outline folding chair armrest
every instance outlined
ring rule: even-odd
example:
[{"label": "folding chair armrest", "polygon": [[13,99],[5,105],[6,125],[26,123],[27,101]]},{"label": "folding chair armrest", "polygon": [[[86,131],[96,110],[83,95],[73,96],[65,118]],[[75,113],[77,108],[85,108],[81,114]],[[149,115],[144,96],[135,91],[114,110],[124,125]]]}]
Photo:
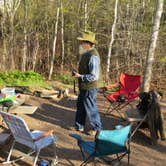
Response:
[{"label": "folding chair armrest", "polygon": [[105,87],[106,90],[112,89],[119,86],[119,82],[116,83],[107,85]]},{"label": "folding chair armrest", "polygon": [[34,142],[44,138],[52,134],[53,134],[54,130],[50,130],[47,132],[43,133],[43,135],[36,137],[38,138],[33,139]]},{"label": "folding chair armrest", "polygon": [[118,83],[114,83],[116,84],[111,84],[107,85],[101,89],[103,89],[102,93],[103,91],[103,96],[105,97],[112,94],[117,91],[120,87],[119,85],[121,84]]}]

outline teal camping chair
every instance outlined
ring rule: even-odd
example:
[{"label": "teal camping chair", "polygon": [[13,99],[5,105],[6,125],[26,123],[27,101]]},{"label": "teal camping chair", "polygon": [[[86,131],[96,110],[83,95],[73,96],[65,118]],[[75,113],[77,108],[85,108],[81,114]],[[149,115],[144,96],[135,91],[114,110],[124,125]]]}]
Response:
[{"label": "teal camping chair", "polygon": [[[129,137],[131,129],[131,125],[128,125],[128,126],[113,130],[102,130],[97,133],[95,139],[95,141],[88,141],[84,140],[77,134],[71,134],[69,135],[77,140],[77,141],[83,156],[84,160],[81,165],[86,165],[88,162],[93,161],[95,166],[95,158],[96,158],[100,159],[109,164],[115,160],[116,160],[120,161],[127,153],[128,155],[128,163],[129,165],[130,153],[130,139]],[[109,160],[105,160],[107,159],[103,158],[110,155],[116,155],[116,158]],[[87,154],[87,157],[85,157],[86,155],[84,154]]]}]

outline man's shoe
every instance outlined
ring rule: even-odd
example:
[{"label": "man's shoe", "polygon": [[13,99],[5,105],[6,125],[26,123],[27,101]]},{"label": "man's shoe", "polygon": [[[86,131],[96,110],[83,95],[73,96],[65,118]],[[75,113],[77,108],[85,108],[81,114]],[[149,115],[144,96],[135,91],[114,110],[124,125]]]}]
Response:
[{"label": "man's shoe", "polygon": [[73,131],[77,131],[84,132],[84,128],[79,128],[79,129],[73,126],[68,128],[70,129],[69,130]]},{"label": "man's shoe", "polygon": [[77,129],[77,131],[84,132],[84,128],[79,128],[81,129]]}]

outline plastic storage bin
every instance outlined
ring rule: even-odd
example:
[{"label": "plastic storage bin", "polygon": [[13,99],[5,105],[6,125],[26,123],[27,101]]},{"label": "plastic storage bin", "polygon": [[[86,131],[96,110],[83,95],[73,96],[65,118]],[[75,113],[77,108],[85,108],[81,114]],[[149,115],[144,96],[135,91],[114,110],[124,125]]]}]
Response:
[{"label": "plastic storage bin", "polygon": [[3,88],[2,90],[1,88],[1,93],[5,94],[7,98],[8,97],[16,95],[15,94],[15,88]]}]

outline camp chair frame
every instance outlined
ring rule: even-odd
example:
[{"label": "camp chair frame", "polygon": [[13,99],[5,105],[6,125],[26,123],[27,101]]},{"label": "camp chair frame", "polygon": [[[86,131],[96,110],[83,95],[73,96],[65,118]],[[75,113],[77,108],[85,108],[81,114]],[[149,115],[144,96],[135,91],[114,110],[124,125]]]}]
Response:
[{"label": "camp chair frame", "polygon": [[140,96],[141,101],[140,102],[137,106],[137,108],[125,111],[125,116],[127,121],[131,123],[136,123],[136,126],[132,133],[133,136],[143,122],[146,122],[148,126],[150,132],[151,142],[153,144],[157,144],[157,140],[159,139],[159,135],[160,133],[161,140],[165,140],[166,138],[164,130],[164,121],[160,106],[158,98],[160,98],[159,94],[155,91],[151,91],[147,92],[143,92]]},{"label": "camp chair frame", "polygon": [[[99,148],[100,144],[100,139],[99,139],[101,131],[102,132],[109,132],[105,130],[98,131],[95,137],[95,141],[94,142],[90,141],[86,141],[82,140],[82,139],[79,135],[75,134],[70,134],[70,136],[76,139],[82,155],[83,159],[83,161],[80,166],[84,166],[88,164],[91,161],[93,161],[94,165],[96,164],[96,159],[100,160],[108,164],[110,164],[114,161],[116,161],[116,160],[120,162],[122,158],[126,155],[128,155],[128,165],[130,161],[130,146],[131,136],[130,138],[131,125],[129,125],[125,127],[124,128],[128,127],[129,128],[128,131],[125,141],[124,141],[125,143],[123,148],[125,148],[125,150],[124,151],[118,150],[120,151],[115,153],[103,155],[100,156],[100,152],[98,148]],[[92,154],[88,154],[89,153],[85,152],[85,146],[83,149],[82,143],[87,145],[88,147],[92,146],[90,147],[95,150],[94,151]],[[109,155],[116,155],[116,158],[110,159],[112,160],[109,160],[105,158]],[[110,132],[114,132],[116,130],[110,130]],[[115,129],[118,130],[123,130],[123,127],[122,129]],[[112,142],[112,149],[114,144]],[[110,139],[111,141],[111,138]],[[110,147],[111,149],[111,146]],[[87,158],[86,156],[87,155]]]},{"label": "camp chair frame", "polygon": [[[140,114],[138,109],[136,107],[135,109],[127,110],[126,110],[124,114],[125,116],[125,120],[126,118],[127,122],[133,126],[132,129],[131,133],[131,137],[135,136],[134,135],[140,127],[146,120],[148,116],[148,111],[144,116]],[[134,113],[136,114],[134,116],[130,114]]]},{"label": "camp chair frame", "polygon": [[110,115],[112,112],[117,111],[118,114],[121,119],[125,119],[124,118],[122,115],[121,110],[127,106],[128,105],[132,108],[134,108],[133,105],[132,105],[135,100],[131,101],[119,102],[112,102],[107,99],[110,103],[110,104],[105,113],[105,115]]},{"label": "camp chair frame", "polygon": [[[121,114],[120,110],[128,105],[133,108],[133,105],[132,105],[136,98],[140,96],[138,94],[137,92],[141,83],[141,76],[137,75],[130,75],[125,73],[121,73],[119,79],[119,83],[120,87],[115,92],[109,93],[108,94],[107,89],[115,87],[117,87],[118,84],[117,83],[112,86],[108,85],[103,92],[104,97],[109,101],[110,105],[106,111],[105,114],[110,114],[114,111],[118,111],[117,112],[122,119],[124,119],[122,115]],[[124,94],[124,98],[122,100],[119,98],[122,94],[122,97]]]},{"label": "camp chair frame", "polygon": [[[126,155],[128,155],[128,161],[127,159],[128,163],[129,166],[130,161],[130,140],[128,140],[127,142],[126,140],[127,147],[128,145],[128,150],[124,153],[120,155],[116,154],[116,158],[115,158],[111,160],[105,159],[106,158],[101,158],[101,159],[94,156],[95,154],[95,153],[91,155],[89,155],[86,159],[84,151],[80,148],[82,147],[79,147],[82,154],[83,160],[84,160],[81,164],[80,166],[84,166],[87,165],[91,160],[94,164],[94,166],[96,165],[96,159],[99,160],[100,160],[108,164],[110,164],[114,161],[118,160],[120,162],[122,158]],[[96,152],[96,149],[95,150]]]},{"label": "camp chair frame", "polygon": [[[36,130],[31,132],[23,119],[17,116],[1,111],[0,112],[0,113],[11,132],[14,138],[14,140],[11,146],[7,159],[3,164],[9,164],[25,158],[26,157],[33,159],[33,166],[36,166],[37,161],[41,150],[46,147],[52,144],[57,141],[57,138],[55,136],[51,135],[52,131],[45,133]],[[13,160],[10,160],[12,155],[12,153],[16,143],[22,144],[23,145],[29,148],[29,149],[28,153],[21,152],[22,156],[20,156]],[[35,156],[32,156],[33,155]],[[57,156],[56,157],[57,159]]]}]

